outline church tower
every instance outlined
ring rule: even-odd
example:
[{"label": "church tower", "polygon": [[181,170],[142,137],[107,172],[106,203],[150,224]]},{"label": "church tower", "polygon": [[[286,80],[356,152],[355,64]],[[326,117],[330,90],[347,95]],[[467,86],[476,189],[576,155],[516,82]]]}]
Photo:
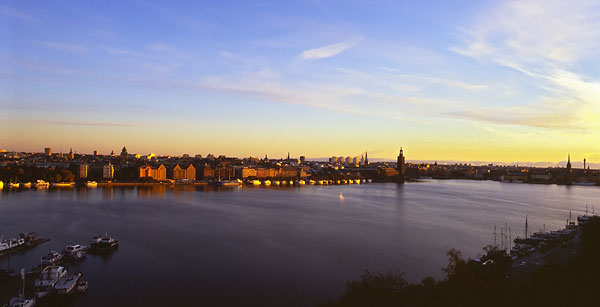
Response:
[{"label": "church tower", "polygon": [[365,154],[364,165],[367,166],[369,164],[368,159],[368,152],[366,149]]},{"label": "church tower", "polygon": [[572,168],[570,160],[570,153],[568,156],[568,161],[566,166],[565,183],[568,185],[570,185],[572,180]]},{"label": "church tower", "polygon": [[403,150],[401,146],[397,160],[397,170],[399,173],[399,181],[400,183],[404,183],[405,171],[405,158],[403,155]]}]

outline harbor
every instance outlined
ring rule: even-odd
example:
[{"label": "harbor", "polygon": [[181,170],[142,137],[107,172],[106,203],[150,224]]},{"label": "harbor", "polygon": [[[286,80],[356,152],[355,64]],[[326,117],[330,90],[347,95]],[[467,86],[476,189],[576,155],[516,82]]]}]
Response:
[{"label": "harbor", "polygon": [[68,243],[63,251],[59,252],[50,250],[48,254],[40,257],[40,264],[27,269],[22,267],[18,273],[10,269],[6,270],[0,270],[0,305],[10,307],[37,306],[55,306],[72,305],[76,301],[78,296],[84,295],[88,291],[89,283],[83,278],[83,274],[78,268],[85,259],[87,253],[98,256],[105,256],[114,253],[118,247],[118,240],[107,234],[93,237],[89,247],[73,243]]}]

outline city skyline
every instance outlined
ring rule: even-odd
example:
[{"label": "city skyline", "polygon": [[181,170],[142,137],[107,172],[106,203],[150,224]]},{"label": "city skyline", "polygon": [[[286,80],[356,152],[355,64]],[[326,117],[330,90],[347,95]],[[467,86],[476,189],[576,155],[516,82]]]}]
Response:
[{"label": "city skyline", "polygon": [[[444,164],[448,165],[457,164],[488,165],[488,164],[499,165],[513,165],[527,167],[566,167],[569,159],[574,168],[584,168],[584,165],[593,169],[600,169],[600,164],[590,160],[584,156],[582,159],[572,159],[571,154],[567,154],[567,160],[551,161],[540,161],[536,162],[524,161],[475,161],[453,160],[435,159],[429,160],[416,157],[406,159],[406,163]],[[210,155],[217,157],[222,155],[227,157],[236,158],[254,158],[261,159],[267,156],[269,160],[284,160],[289,157],[297,159],[303,157],[308,160],[315,161],[326,161],[334,157],[345,159],[347,157],[360,159],[367,157],[368,149],[358,154],[347,153],[322,157],[313,157],[307,156],[301,153],[291,155],[289,151],[282,156],[272,155],[267,153],[255,155],[244,154],[240,155],[231,155],[215,152],[202,152],[168,153],[150,152],[146,153],[133,151],[129,152],[130,155],[139,155],[143,157],[150,155],[180,157],[187,155],[191,157],[199,155],[204,158]],[[113,154],[117,157],[122,151],[113,149],[108,152],[103,152],[96,150],[92,150],[88,152],[78,151],[71,146],[67,150],[57,149],[50,147],[44,147],[43,150],[35,150],[31,151],[15,150],[8,151],[5,149],[0,148],[0,153],[15,152],[38,153],[57,155],[62,154],[66,156],[72,149],[74,154],[89,156],[97,155],[106,156]],[[368,156],[368,161],[373,162],[395,162],[397,159],[391,159],[378,157]]]},{"label": "city skyline", "polygon": [[594,64],[600,39],[598,2],[524,1],[445,2],[440,0],[424,3],[395,2],[370,4],[358,2],[260,3],[239,1],[231,5],[185,2],[170,6],[152,2],[80,3],[6,2],[0,5],[1,25],[8,30],[0,43],[1,90],[0,134],[2,150],[39,151],[40,147],[76,144],[78,152],[109,152],[127,144],[137,152],[164,154],[200,153],[284,157],[288,151],[299,152],[308,157],[327,157],[336,153],[362,153],[366,147],[373,158],[395,160],[399,143],[410,150],[409,157],[432,161],[564,162],[567,153],[578,160],[599,161],[600,76]]}]

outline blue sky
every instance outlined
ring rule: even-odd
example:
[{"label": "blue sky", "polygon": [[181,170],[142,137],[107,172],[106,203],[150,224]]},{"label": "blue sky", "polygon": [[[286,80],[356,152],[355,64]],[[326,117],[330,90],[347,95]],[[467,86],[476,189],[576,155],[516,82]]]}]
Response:
[{"label": "blue sky", "polygon": [[9,150],[41,151],[45,146],[71,148],[82,152],[118,150],[123,145],[138,153],[181,154],[211,153],[238,156],[284,156],[288,153],[313,157],[359,155],[367,148],[373,157],[393,158],[401,145],[414,160],[562,161],[569,151],[575,159],[600,160],[599,147],[600,84],[599,80],[600,6],[598,1],[519,1],[178,1],[174,3],[151,1],[0,1],[1,48],[0,53],[1,98],[0,147]]}]

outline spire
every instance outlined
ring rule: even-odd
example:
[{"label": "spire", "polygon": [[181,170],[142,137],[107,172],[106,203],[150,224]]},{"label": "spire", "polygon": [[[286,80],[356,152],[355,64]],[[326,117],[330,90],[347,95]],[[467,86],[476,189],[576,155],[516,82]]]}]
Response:
[{"label": "spire", "polygon": [[287,160],[290,160],[290,154],[288,151]]}]

